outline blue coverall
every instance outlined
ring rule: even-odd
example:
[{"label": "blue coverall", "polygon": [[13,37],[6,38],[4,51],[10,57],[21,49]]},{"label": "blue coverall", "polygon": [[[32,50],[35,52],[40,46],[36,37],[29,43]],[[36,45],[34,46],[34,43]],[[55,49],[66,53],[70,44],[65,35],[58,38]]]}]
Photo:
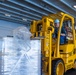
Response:
[{"label": "blue coverall", "polygon": [[[60,35],[60,44],[62,44],[66,43],[66,36],[65,36]],[[57,38],[58,34],[58,29],[60,28],[55,28],[54,34],[53,37],[56,38]],[[65,34],[66,35],[66,31],[64,27],[62,27],[61,32],[61,34]]]}]

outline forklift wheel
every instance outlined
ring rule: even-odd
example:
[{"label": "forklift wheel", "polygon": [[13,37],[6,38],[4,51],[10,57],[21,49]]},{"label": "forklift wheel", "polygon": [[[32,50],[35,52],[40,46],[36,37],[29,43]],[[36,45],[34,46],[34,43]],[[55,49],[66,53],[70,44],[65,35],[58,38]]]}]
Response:
[{"label": "forklift wheel", "polygon": [[62,60],[56,60],[52,62],[52,75],[63,75],[64,73],[64,64]]},{"label": "forklift wheel", "polygon": [[76,59],[74,62],[74,68],[76,71]]}]

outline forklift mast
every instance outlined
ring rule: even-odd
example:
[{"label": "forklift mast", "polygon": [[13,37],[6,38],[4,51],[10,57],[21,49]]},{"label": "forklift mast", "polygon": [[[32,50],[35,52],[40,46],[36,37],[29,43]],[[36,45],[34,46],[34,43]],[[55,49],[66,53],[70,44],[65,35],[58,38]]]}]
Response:
[{"label": "forklift mast", "polygon": [[[41,40],[41,46],[42,44],[41,48],[42,52],[41,50],[42,54],[42,59],[43,63],[42,63],[44,67],[43,68],[44,71],[46,75],[49,75],[47,74],[51,75],[51,58],[52,44],[52,34],[54,31],[54,29],[53,24],[54,26],[53,22],[54,24],[53,20],[48,17],[43,17],[42,20],[36,21],[32,21],[31,26],[31,31],[33,35],[32,38],[39,37],[39,38],[43,37],[44,38],[39,40]],[[50,64],[49,63],[50,68],[49,66],[49,72],[47,72],[47,66],[49,62]],[[45,61],[47,62],[44,62]]]}]

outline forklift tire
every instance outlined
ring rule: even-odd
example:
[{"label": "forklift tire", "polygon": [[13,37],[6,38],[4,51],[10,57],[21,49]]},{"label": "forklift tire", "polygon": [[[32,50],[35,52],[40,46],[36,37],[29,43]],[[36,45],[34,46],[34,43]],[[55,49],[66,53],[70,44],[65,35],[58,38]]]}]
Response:
[{"label": "forklift tire", "polygon": [[64,71],[65,73],[64,68],[65,70],[64,64],[62,60],[54,60],[52,63],[52,75],[64,75]]},{"label": "forklift tire", "polygon": [[76,59],[74,62],[74,70],[76,70]]}]

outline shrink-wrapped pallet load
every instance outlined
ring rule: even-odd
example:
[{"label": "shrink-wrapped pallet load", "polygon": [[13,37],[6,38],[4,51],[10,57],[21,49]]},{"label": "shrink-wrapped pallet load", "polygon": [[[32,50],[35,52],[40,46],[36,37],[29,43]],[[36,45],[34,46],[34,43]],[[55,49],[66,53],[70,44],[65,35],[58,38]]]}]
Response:
[{"label": "shrink-wrapped pallet load", "polygon": [[[25,34],[27,31],[25,33],[26,27],[24,30],[23,26],[21,30],[21,28],[19,28],[15,30],[16,32],[16,33],[14,32],[15,36],[14,34],[14,38],[12,37],[7,37],[3,38],[3,42],[4,40],[3,45],[3,49],[2,51],[4,55],[3,57],[4,61],[4,65],[3,63],[4,68],[3,69],[4,75],[41,75],[41,44],[40,40],[30,40],[30,38],[28,39],[25,35]],[[19,32],[20,29],[21,32]],[[18,31],[18,34],[17,32]]]}]

